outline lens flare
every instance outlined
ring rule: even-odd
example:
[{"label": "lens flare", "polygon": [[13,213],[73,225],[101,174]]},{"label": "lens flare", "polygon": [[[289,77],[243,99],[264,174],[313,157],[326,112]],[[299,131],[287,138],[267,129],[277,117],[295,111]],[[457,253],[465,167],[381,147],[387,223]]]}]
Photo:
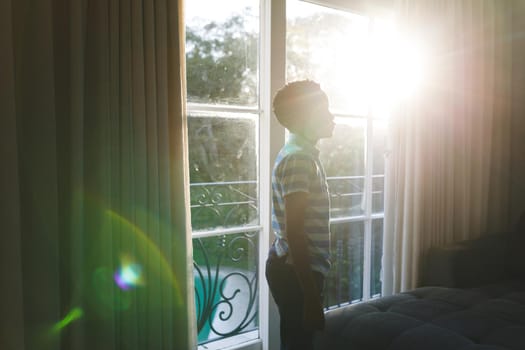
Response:
[{"label": "lens flare", "polygon": [[92,277],[93,294],[90,300],[96,302],[93,306],[95,306],[98,313],[104,317],[109,317],[113,311],[123,311],[129,309],[134,299],[134,295],[121,289],[115,281],[114,277],[115,271],[107,267],[101,267],[96,269]]},{"label": "lens flare", "polygon": [[114,280],[118,287],[122,290],[126,291],[134,288],[138,286],[144,285],[144,282],[142,274],[142,268],[138,263],[133,263],[131,259],[127,256],[121,256],[121,266],[117,270],[114,275]]},{"label": "lens flare", "polygon": [[[75,289],[82,299],[85,313],[102,320],[112,320],[116,312],[127,311],[134,305],[145,305],[157,309],[169,307],[174,308],[185,307],[184,298],[174,270],[174,263],[185,250],[184,245],[179,245],[179,235],[174,235],[171,221],[167,220],[170,224],[162,220],[164,216],[136,207],[133,213],[133,222],[108,207],[103,198],[95,193],[89,193],[79,189],[75,203],[93,219],[86,223],[85,231],[91,233],[80,248],[85,259],[84,272]],[[147,227],[151,233],[146,233],[142,227]],[[166,294],[170,299],[170,304],[166,304]]]},{"label": "lens flare", "polygon": [[[147,273],[147,276],[154,276],[157,278],[167,281],[173,286],[175,301],[177,306],[183,306],[183,301],[182,292],[176,277],[170,264],[159,248],[140,228],[129,221],[122,216],[111,210],[106,210],[106,214],[112,223],[119,224],[126,234],[132,234],[136,246],[141,248],[134,254],[138,254],[141,256],[137,256],[137,260],[142,262],[142,266]],[[146,256],[154,258],[155,264],[146,262]],[[163,227],[159,230],[166,232],[170,231],[168,227]],[[164,225],[159,222],[160,227]],[[145,219],[149,219],[145,215]]]},{"label": "lens flare", "polygon": [[75,307],[61,320],[54,325],[53,324],[52,331],[53,333],[57,333],[59,332],[73,322],[83,316],[83,311],[80,307]]}]

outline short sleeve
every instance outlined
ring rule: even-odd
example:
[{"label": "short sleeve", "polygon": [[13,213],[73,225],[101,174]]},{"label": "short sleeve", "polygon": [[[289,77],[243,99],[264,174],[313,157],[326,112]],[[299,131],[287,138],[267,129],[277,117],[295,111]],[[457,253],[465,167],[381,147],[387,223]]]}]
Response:
[{"label": "short sleeve", "polygon": [[301,154],[292,154],[283,159],[280,170],[280,184],[283,197],[291,193],[298,192],[303,192],[310,193],[310,184],[313,174],[314,176],[316,167],[315,162],[311,157]]}]

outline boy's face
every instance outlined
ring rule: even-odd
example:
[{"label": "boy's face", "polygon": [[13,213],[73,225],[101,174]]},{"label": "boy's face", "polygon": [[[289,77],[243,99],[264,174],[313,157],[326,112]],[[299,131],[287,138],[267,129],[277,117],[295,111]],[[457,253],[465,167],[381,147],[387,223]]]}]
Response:
[{"label": "boy's face", "polygon": [[317,140],[323,138],[328,138],[332,136],[335,125],[334,121],[334,117],[330,111],[329,112],[328,98],[323,94],[311,109],[311,113],[306,120],[307,120],[305,127],[305,136],[313,140]]}]

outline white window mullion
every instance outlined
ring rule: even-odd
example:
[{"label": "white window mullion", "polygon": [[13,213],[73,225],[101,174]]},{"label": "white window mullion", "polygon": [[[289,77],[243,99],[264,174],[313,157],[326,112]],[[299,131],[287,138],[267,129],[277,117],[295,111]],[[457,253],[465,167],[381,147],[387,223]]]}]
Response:
[{"label": "white window mullion", "polygon": [[285,137],[285,131],[272,115],[272,98],[280,87],[285,84],[286,53],[286,1],[280,0],[261,0],[261,10],[260,73],[260,108],[261,112],[259,140],[260,172],[259,176],[260,200],[260,219],[261,225],[259,273],[260,279],[259,318],[259,329],[263,350],[278,349],[280,345],[279,322],[278,310],[270,294],[268,286],[265,280],[265,263],[269,247],[273,237],[271,230],[271,172],[273,165],[273,161],[284,143]]},{"label": "white window mullion", "polygon": [[256,232],[260,230],[261,226],[258,225],[254,226],[237,227],[229,228],[219,228],[211,230],[202,230],[192,231],[192,238],[202,238],[213,237],[222,235],[226,235],[240,233]]},{"label": "white window mullion", "polygon": [[[365,162],[365,190],[365,215],[366,219],[364,223],[364,257],[363,280],[363,299],[366,300],[371,297],[371,269],[372,265],[371,261],[372,257],[372,209],[373,167],[373,137],[374,133],[373,128],[373,119],[371,113],[371,105],[369,102],[369,111],[366,128]],[[372,17],[368,27],[368,36],[371,37],[374,26],[374,21]]]},{"label": "white window mullion", "polygon": [[372,182],[373,168],[372,164],[373,160],[373,122],[372,118],[367,118],[366,135],[366,153],[365,182],[365,216],[366,218],[364,222],[364,258],[363,281],[363,299],[366,300],[370,298],[371,272],[372,234]]},{"label": "white window mullion", "polygon": [[195,112],[230,113],[258,113],[258,107],[243,106],[227,105],[219,105],[199,103],[187,103],[187,111],[190,113]]}]

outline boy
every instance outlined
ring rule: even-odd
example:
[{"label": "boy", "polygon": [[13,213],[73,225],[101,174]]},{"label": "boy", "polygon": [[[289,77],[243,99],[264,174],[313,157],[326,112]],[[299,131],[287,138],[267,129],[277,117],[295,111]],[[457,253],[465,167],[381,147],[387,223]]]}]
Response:
[{"label": "boy", "polygon": [[331,137],[334,129],[334,118],[328,109],[328,98],[317,83],[309,80],[288,83],[275,96],[273,102],[274,112],[279,122],[291,132],[290,138],[277,157],[272,174],[272,225],[276,238],[270,250],[266,265],[266,276],[271,292],[278,307],[280,316],[281,350],[307,350],[312,349],[314,331],[324,329],[324,316],[322,298],[324,279],[330,267],[329,257],[329,196],[325,173],[319,158],[319,151],[316,147],[317,141],[322,138]]}]

